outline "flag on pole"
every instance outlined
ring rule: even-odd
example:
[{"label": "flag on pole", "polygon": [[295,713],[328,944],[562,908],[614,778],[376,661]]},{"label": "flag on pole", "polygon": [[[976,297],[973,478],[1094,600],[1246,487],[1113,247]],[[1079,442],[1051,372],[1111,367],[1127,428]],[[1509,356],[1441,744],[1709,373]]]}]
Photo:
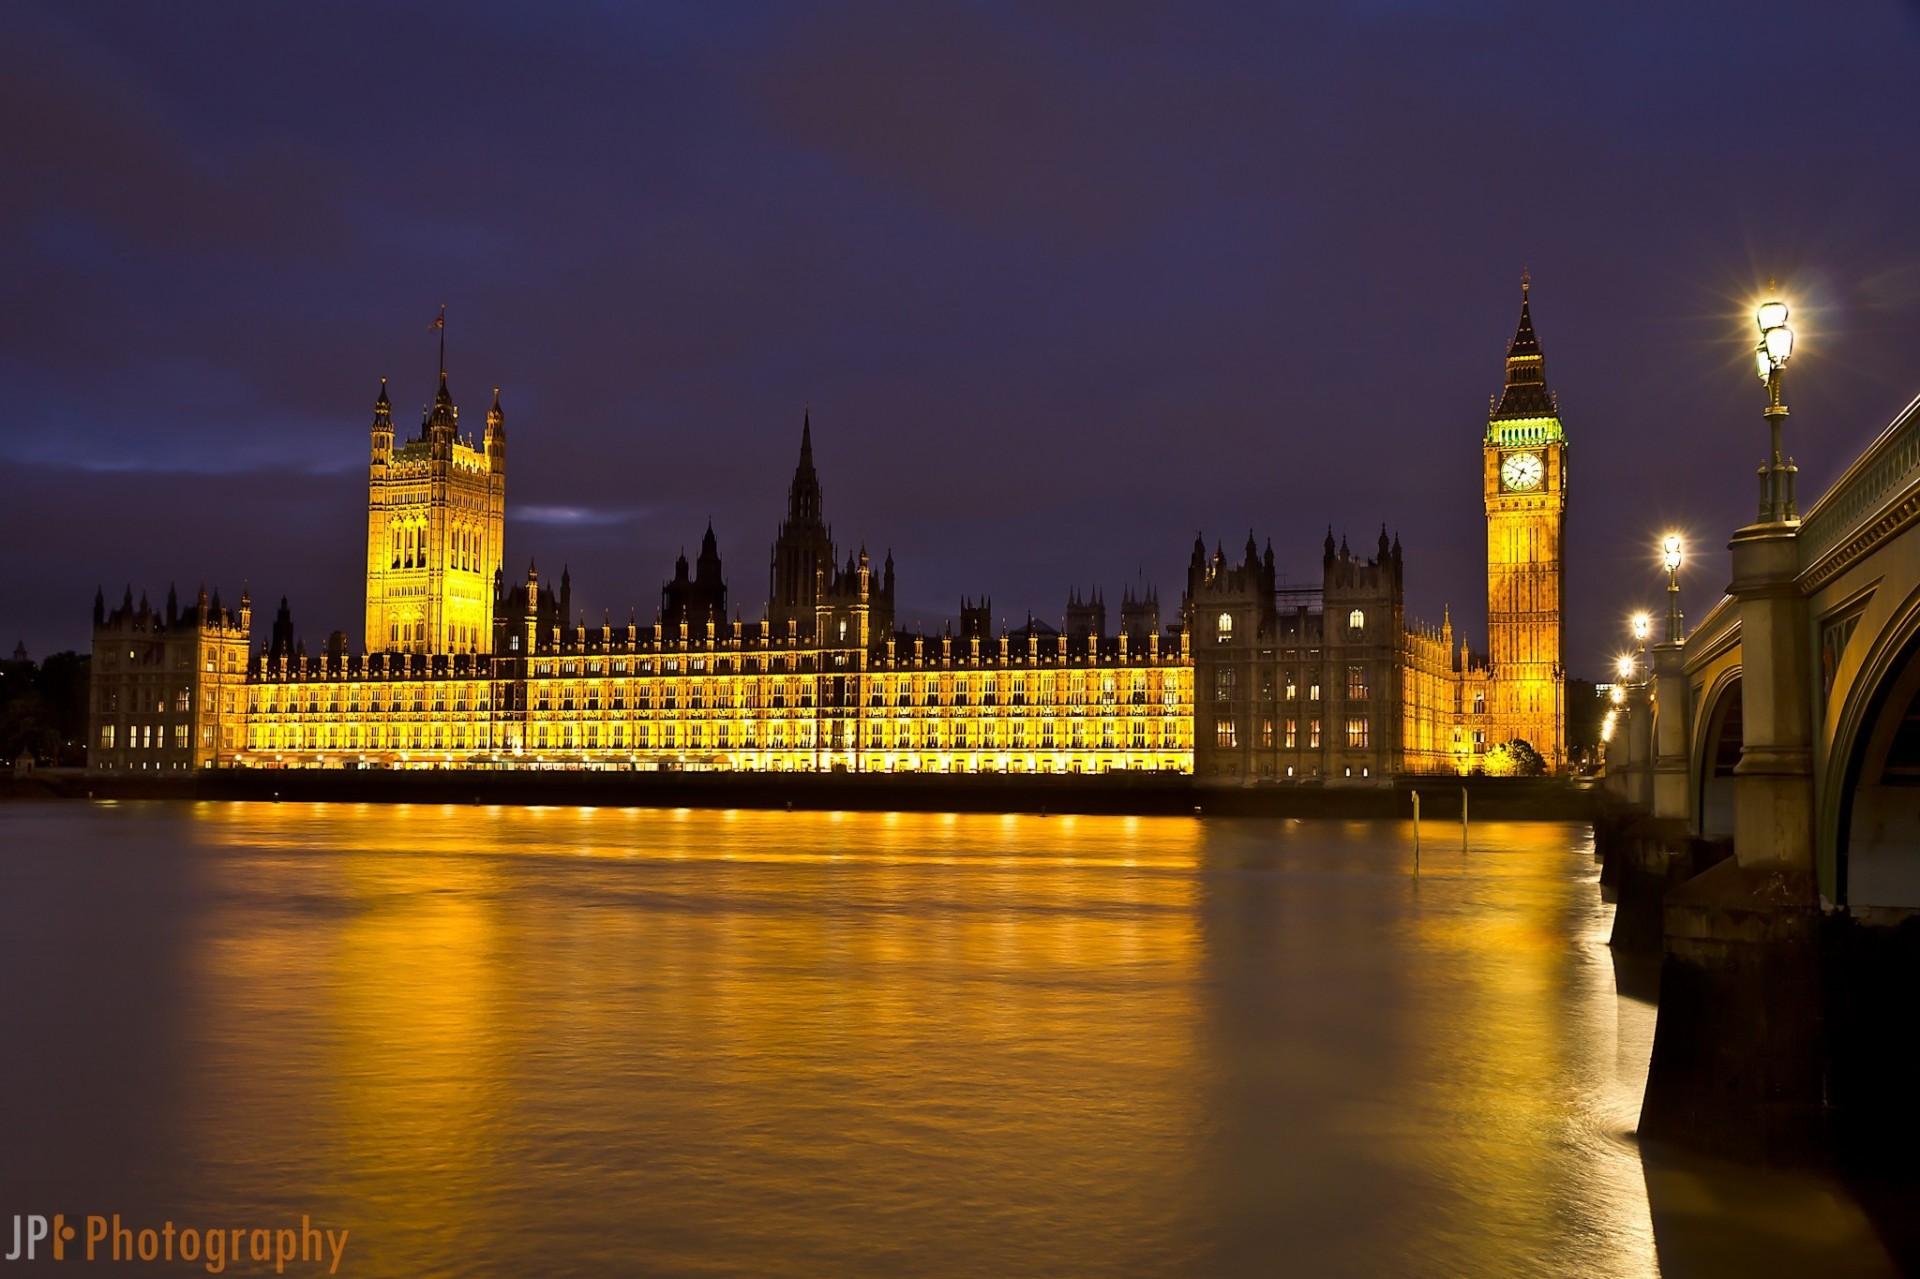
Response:
[{"label": "flag on pole", "polygon": [[440,330],[444,330],[444,315],[445,307],[443,305],[439,314],[434,321],[427,326],[427,331]]}]

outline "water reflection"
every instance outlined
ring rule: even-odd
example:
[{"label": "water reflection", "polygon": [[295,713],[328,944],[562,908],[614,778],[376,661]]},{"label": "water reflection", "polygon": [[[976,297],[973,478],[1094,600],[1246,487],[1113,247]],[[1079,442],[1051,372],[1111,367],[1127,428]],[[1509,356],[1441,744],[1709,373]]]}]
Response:
[{"label": "water reflection", "polygon": [[[1643,1160],[1631,1136],[1652,1032],[1652,1007],[1618,994],[1587,836],[1574,826],[1481,825],[1467,854],[1429,844],[1416,879],[1405,825],[1120,818],[429,806],[106,805],[0,810],[0,961],[38,973],[60,998],[7,993],[0,1008],[37,1035],[0,1046],[0,1085],[50,1100],[0,1184],[13,1200],[229,1217],[309,1212],[351,1225],[361,1274],[732,1274],[1645,1274],[1767,1269],[1767,1221],[1781,1216],[1857,1274],[1887,1269],[1863,1217],[1831,1184]],[[109,1131],[67,1129],[100,1103],[123,1122]],[[105,998],[120,1015],[103,1031],[84,1010]]]}]

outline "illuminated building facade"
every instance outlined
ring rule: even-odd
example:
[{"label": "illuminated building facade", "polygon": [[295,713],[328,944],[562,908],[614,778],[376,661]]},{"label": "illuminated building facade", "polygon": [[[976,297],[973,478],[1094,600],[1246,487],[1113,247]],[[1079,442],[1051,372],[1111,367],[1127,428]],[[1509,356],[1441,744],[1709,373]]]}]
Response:
[{"label": "illuminated building facade", "polygon": [[364,652],[351,654],[341,631],[310,657],[283,600],[265,649],[249,657],[250,606],[235,615],[203,597],[193,610],[95,607],[93,767],[105,771],[239,767],[492,768],[993,773],[1189,772],[1222,784],[1381,780],[1403,773],[1472,772],[1491,747],[1522,736],[1560,766],[1560,532],[1564,517],[1564,443],[1523,296],[1521,320],[1485,443],[1492,662],[1476,660],[1445,620],[1437,629],[1406,618],[1402,547],[1383,527],[1370,557],[1327,534],[1318,588],[1277,588],[1274,553],[1249,538],[1239,563],[1195,540],[1179,616],[1163,627],[1156,591],[1127,589],[1111,631],[1103,593],[1071,591],[1059,630],[1037,620],[995,632],[988,602],[962,601],[959,620],[932,636],[896,626],[894,562],[835,550],[806,419],[784,519],[770,550],[768,608],[757,621],[731,614],[724,565],[711,524],[692,565],[681,555],[652,625],[583,625],[573,612],[570,578],[504,577],[505,431],[497,390],[480,447],[462,439],[444,368],[418,437],[396,448],[385,383],[375,404],[370,457]]},{"label": "illuminated building facade", "polygon": [[1196,664],[1195,770],[1201,777],[1248,781],[1370,778],[1401,773],[1470,773],[1488,766],[1497,749],[1519,738],[1535,748],[1551,772],[1565,768],[1563,626],[1566,441],[1532,324],[1528,283],[1523,281],[1520,320],[1508,352],[1505,389],[1492,403],[1482,453],[1487,531],[1490,655],[1478,657],[1456,637],[1449,613],[1438,627],[1407,618],[1403,603],[1403,549],[1382,527],[1374,555],[1364,558],[1327,532],[1320,587],[1277,588],[1271,543],[1262,554],[1251,533],[1239,563],[1195,540],[1183,610]]},{"label": "illuminated building facade", "polygon": [[251,605],[244,592],[237,612],[224,607],[217,593],[210,599],[203,588],[193,606],[182,611],[171,589],[163,612],[150,607],[144,594],[136,608],[130,587],[121,605],[109,611],[97,593],[93,613],[88,765],[92,770],[121,772],[186,771],[231,765],[247,752]]},{"label": "illuminated building facade", "polygon": [[1483,678],[1489,701],[1490,730],[1496,744],[1517,738],[1531,743],[1554,772],[1565,766],[1564,701],[1564,544],[1567,442],[1555,398],[1544,379],[1543,356],[1530,318],[1529,284],[1523,281],[1520,321],[1508,352],[1504,389],[1492,405],[1483,446],[1483,489],[1488,531],[1488,604],[1489,662]]},{"label": "illuminated building facade", "polygon": [[506,446],[503,414],[496,387],[480,448],[458,433],[458,413],[442,366],[437,392],[415,438],[396,447],[391,408],[384,378],[375,405],[371,434],[368,502],[365,651],[434,654],[489,652],[493,633],[493,608],[503,552]]}]

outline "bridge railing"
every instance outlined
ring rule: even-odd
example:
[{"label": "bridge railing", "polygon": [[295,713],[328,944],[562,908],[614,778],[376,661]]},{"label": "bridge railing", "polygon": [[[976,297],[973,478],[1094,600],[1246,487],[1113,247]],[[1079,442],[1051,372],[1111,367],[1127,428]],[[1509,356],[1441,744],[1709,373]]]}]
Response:
[{"label": "bridge railing", "polygon": [[1890,510],[1920,491],[1920,397],[1916,397],[1834,485],[1806,513],[1798,536],[1802,573],[1810,572],[1838,550],[1865,533]]}]

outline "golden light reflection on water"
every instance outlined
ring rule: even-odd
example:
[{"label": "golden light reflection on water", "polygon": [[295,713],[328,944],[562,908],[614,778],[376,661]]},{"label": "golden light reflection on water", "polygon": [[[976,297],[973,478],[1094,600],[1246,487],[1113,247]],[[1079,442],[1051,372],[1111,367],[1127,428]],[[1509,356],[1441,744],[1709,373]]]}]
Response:
[{"label": "golden light reflection on water", "polygon": [[[420,1266],[463,1245],[510,1253],[519,1237],[566,1238],[568,1256],[616,1263],[639,1254],[667,1272],[735,1255],[743,1272],[872,1265],[933,1242],[922,1228],[968,1233],[969,1268],[1033,1265],[1039,1241],[1058,1268],[1131,1239],[1143,1260],[1170,1267],[1180,1251],[1164,1219],[1181,1195],[1193,1122],[1177,1103],[1193,1068],[1191,1034],[1157,1032],[1191,1022],[1192,886],[1199,837],[1193,823],[949,816],[437,808],[358,811],[280,805],[203,810],[203,838],[264,863],[265,911],[237,911],[212,958],[210,979],[260,990],[261,967],[324,965],[329,1111],[331,1186],[370,1208],[369,1242]],[[275,950],[274,899],[302,874],[320,874],[341,913],[324,956]],[[258,1039],[236,1036],[221,1069],[257,1071]],[[523,1209],[506,1190],[532,1169],[538,1190]],[[271,1006],[241,1020],[251,1028],[300,1016]]]},{"label": "golden light reflection on water", "polygon": [[352,1226],[364,1274],[1652,1274],[1684,1254],[1753,1266],[1754,1250],[1721,1246],[1713,1195],[1767,1196],[1861,1274],[1885,1263],[1859,1213],[1822,1183],[1769,1179],[1743,1190],[1713,1167],[1644,1164],[1631,1137],[1652,1029],[1652,1007],[1618,995],[1587,836],[1574,826],[1478,824],[1466,854],[1433,822],[1416,879],[1406,823],[492,807],[211,805],[90,810],[80,842],[135,841],[154,883],[188,883],[176,1039],[158,1047],[185,1060],[163,1162],[185,1207],[323,1212]]}]

